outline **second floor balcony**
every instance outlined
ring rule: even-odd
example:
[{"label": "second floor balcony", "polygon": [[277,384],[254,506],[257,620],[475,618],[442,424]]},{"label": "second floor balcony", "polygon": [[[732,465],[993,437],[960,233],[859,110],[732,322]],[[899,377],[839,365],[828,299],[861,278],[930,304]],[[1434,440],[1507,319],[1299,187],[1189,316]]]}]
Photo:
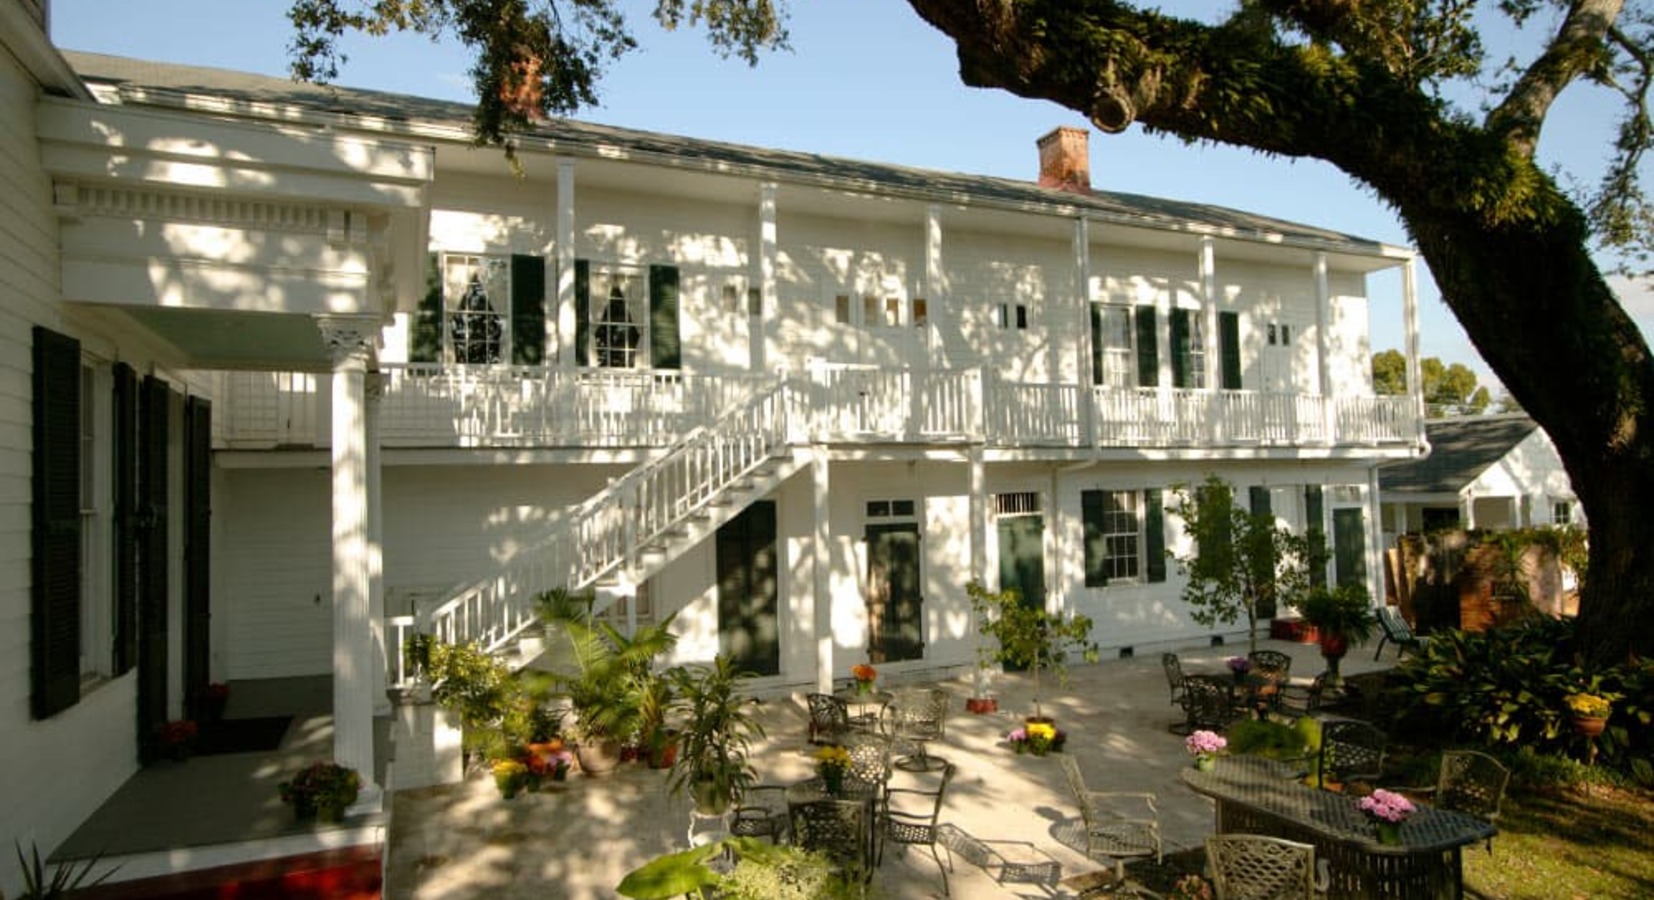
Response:
[{"label": "second floor balcony", "polygon": [[[787,385],[789,431],[799,443],[978,444],[992,450],[1074,450],[1090,448],[1408,448],[1420,440],[1415,400],[1409,396],[1329,396],[1238,390],[1131,388],[1008,381],[982,368],[926,370],[818,365],[791,375],[695,375],[673,370],[572,369],[549,367],[463,367],[413,364],[380,366],[377,429],[383,446],[399,448],[663,448],[780,381]],[[308,373],[218,372],[215,446],[221,450],[327,446],[329,376]]]}]

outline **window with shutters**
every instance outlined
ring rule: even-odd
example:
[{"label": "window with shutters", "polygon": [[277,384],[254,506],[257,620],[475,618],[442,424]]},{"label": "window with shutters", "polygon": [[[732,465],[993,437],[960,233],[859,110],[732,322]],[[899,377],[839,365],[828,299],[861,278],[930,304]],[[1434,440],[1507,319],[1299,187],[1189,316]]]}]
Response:
[{"label": "window with shutters", "polygon": [[641,272],[617,267],[605,268],[593,266],[590,277],[591,358],[594,365],[607,368],[647,368],[651,366],[649,300],[646,279]]},{"label": "window with shutters", "polygon": [[1189,309],[1173,309],[1169,321],[1172,354],[1173,386],[1179,388],[1203,389],[1207,386],[1206,371],[1207,353],[1206,349],[1205,318],[1201,311]]},{"label": "window with shutters", "polygon": [[1082,490],[1082,521],[1084,532],[1084,566],[1085,583],[1089,588],[1118,583],[1161,582],[1165,580],[1165,552],[1162,495],[1158,489],[1143,490]]},{"label": "window with shutters", "polygon": [[511,313],[510,305],[511,287],[509,259],[502,257],[461,254],[448,254],[443,257],[444,274],[443,295],[447,362],[463,364],[497,364],[505,362],[510,345]]}]

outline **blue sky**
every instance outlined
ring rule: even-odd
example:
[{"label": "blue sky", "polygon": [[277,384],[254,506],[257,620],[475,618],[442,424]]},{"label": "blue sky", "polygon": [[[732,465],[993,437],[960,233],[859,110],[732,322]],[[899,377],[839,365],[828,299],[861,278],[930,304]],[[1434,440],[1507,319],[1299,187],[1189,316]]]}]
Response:
[{"label": "blue sky", "polygon": [[[698,30],[665,33],[644,15],[633,19],[641,49],[612,65],[601,86],[601,106],[580,113],[581,119],[648,130],[949,171],[1031,180],[1038,174],[1034,139],[1058,125],[1089,127],[1082,115],[1050,103],[962,85],[951,43],[898,0],[794,0],[790,30],[793,50],[765,57],[756,68],[715,56]],[[1123,135],[1091,134],[1092,178],[1095,187],[1225,205],[1402,245],[1410,243],[1398,218],[1371,193],[1325,163],[1269,157],[1224,147],[1191,146],[1133,128]],[[284,0],[52,0],[52,33],[59,47],[285,76],[290,32]],[[455,100],[470,101],[465,50],[455,43],[437,44],[416,35],[348,42],[339,84]],[[1593,184],[1612,137],[1613,103],[1602,92],[1576,86],[1564,95],[1543,136],[1541,156]],[[1468,364],[1490,383],[1489,373],[1442,302],[1427,269],[1420,265],[1422,353]],[[1374,350],[1401,346],[1399,278],[1379,275],[1372,281]],[[1654,297],[1646,290],[1623,292],[1646,334],[1654,330]],[[1162,7],[1204,16],[1215,4],[1172,0]],[[621,0],[628,7],[646,13],[646,0]]]}]

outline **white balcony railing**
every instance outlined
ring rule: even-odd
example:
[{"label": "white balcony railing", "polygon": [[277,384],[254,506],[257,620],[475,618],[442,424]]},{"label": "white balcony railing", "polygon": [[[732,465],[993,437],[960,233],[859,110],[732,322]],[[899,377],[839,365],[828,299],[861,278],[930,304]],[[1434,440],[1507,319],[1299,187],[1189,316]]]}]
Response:
[{"label": "white balcony railing", "polygon": [[[1417,433],[1411,398],[1404,396],[1343,396],[1158,388],[1114,388],[1004,381],[979,368],[926,370],[814,365],[787,395],[790,441],[903,443],[980,442],[992,447],[1099,447],[1370,446],[1412,443]],[[690,375],[670,370],[576,370],[518,367],[443,367],[386,365],[378,418],[382,443],[392,447],[667,447],[778,384],[775,377]],[[223,400],[215,424],[220,447],[327,444],[328,398],[327,376],[287,373],[221,373]]]}]

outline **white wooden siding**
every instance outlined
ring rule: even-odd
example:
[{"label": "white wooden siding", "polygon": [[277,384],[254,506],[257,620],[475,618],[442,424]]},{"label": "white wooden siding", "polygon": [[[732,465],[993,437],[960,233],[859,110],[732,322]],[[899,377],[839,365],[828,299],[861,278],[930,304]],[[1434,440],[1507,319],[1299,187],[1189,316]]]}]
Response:
[{"label": "white wooden siding", "polygon": [[[44,722],[30,717],[30,543],[32,380],[32,325],[39,324],[64,331],[58,298],[57,222],[51,207],[51,186],[40,165],[34,128],[36,85],[7,52],[0,52],[0,798],[0,844],[37,845],[45,856],[136,769],[136,746],[133,732],[134,678],[129,675],[86,691],[79,703]],[[0,866],[0,892],[15,895],[21,888],[15,866]],[[68,777],[40,778],[46,766]]]}]

